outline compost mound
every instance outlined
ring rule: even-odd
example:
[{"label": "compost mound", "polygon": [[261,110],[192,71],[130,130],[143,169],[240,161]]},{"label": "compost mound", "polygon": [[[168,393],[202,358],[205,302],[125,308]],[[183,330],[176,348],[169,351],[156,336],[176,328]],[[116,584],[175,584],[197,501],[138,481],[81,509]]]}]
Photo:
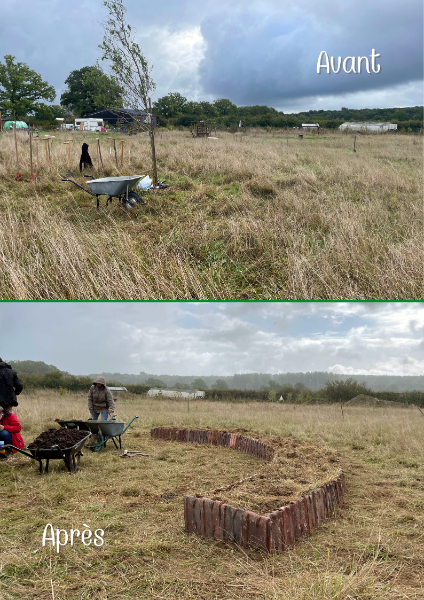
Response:
[{"label": "compost mound", "polygon": [[57,429],[52,428],[42,433],[27,447],[30,449],[48,449],[56,445],[63,449],[71,447],[87,436],[88,432],[74,429],[61,428]]},{"label": "compost mound", "polygon": [[364,394],[361,394],[356,397],[352,399],[345,403],[346,406],[359,406],[382,407],[387,407],[391,406],[400,407],[405,406],[398,402],[395,402],[382,399],[375,398]]}]

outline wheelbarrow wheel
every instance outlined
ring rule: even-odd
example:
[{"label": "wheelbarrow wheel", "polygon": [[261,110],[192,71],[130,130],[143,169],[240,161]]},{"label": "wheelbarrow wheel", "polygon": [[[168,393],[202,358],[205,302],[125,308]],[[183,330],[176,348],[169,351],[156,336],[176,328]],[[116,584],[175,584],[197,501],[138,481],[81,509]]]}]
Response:
[{"label": "wheelbarrow wheel", "polygon": [[129,200],[130,198],[138,204],[142,205],[146,205],[147,204],[145,200],[136,192],[134,191],[130,191],[128,195]]}]

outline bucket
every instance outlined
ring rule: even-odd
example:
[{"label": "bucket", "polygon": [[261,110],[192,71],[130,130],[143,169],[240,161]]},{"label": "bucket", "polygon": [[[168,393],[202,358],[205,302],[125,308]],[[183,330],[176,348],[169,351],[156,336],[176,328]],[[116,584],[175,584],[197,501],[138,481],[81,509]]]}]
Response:
[{"label": "bucket", "polygon": [[6,454],[6,450],[4,448],[4,441],[0,441],[0,456],[4,455]]}]

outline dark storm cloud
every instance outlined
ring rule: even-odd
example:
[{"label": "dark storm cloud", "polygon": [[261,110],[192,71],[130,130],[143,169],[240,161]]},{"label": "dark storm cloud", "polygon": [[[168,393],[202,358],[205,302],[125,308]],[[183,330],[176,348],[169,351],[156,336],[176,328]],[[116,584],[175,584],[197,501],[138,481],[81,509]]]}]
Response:
[{"label": "dark storm cloud", "polygon": [[[138,38],[154,68],[153,77],[157,84],[155,99],[173,91],[179,91],[190,99],[229,98],[237,104],[264,104],[301,110],[313,106],[321,108],[339,108],[343,104],[349,106],[402,106],[420,103],[418,80],[422,80],[422,0],[406,0],[401,3],[390,0],[357,1],[315,0],[262,0],[233,0],[230,5],[222,0],[206,0],[200,4],[194,0],[160,0],[155,3],[141,3],[136,0],[125,0],[128,20],[138,30]],[[11,0],[3,3],[0,24],[0,61],[5,54],[12,54],[36,71],[56,89],[58,102],[66,79],[71,71],[94,63],[101,55],[98,45],[103,35],[100,24],[106,13],[101,0]],[[369,56],[373,48],[380,54],[381,74],[316,74],[318,55],[324,49],[330,57]]]},{"label": "dark storm cloud", "polygon": [[[337,95],[367,90],[383,89],[422,78],[422,5],[420,0],[408,0],[402,3],[378,0],[371,2],[362,0],[358,2],[329,3],[303,2],[296,8],[281,7],[270,13],[267,7],[248,11],[235,10],[209,16],[202,23],[202,33],[208,45],[200,69],[205,90],[218,96],[231,98],[235,103],[279,105],[281,100],[324,95]],[[345,58],[349,56],[369,56],[373,48],[380,54],[381,73],[377,74],[328,74],[324,71],[317,75],[317,63],[320,52],[325,50],[329,56]]]}]

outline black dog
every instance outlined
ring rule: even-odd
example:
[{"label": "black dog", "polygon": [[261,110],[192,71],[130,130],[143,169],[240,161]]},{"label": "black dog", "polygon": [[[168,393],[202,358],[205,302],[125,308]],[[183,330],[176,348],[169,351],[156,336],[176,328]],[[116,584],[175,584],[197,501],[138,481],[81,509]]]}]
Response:
[{"label": "black dog", "polygon": [[89,154],[88,151],[88,147],[89,147],[87,143],[82,144],[82,152],[80,160],[80,172],[82,172],[82,168],[93,168],[93,164]]}]

